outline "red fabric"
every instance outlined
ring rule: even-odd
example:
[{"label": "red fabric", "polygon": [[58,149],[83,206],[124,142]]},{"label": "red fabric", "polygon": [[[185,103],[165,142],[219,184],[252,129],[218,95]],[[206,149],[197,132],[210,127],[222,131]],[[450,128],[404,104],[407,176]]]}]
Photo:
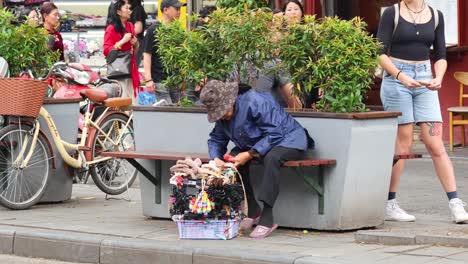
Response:
[{"label": "red fabric", "polygon": [[[106,57],[113,48],[114,50],[114,45],[123,38],[123,34],[115,31],[114,26],[111,24],[107,26],[104,37],[104,42],[103,46],[104,50],[104,54]],[[136,64],[135,50],[132,53],[132,72],[131,76],[133,85],[134,96],[137,97],[137,92],[139,85],[139,75],[138,68]],[[125,27],[126,31],[132,34],[132,36],[135,36],[134,25],[130,22],[126,22]],[[130,40],[128,42],[122,45],[120,51],[128,51],[132,50],[132,46]]]},{"label": "red fabric", "polygon": [[60,52],[60,61],[65,61],[64,56],[64,49],[63,40],[62,36],[59,31],[55,31],[51,32],[49,30],[49,34],[55,37],[55,38],[54,44],[52,50],[54,51],[59,50]]}]

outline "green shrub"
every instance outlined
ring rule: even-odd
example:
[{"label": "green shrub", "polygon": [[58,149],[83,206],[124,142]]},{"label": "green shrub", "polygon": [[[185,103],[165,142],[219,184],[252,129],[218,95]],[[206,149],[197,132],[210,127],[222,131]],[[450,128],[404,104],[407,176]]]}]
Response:
[{"label": "green shrub", "polygon": [[266,7],[268,3],[268,0],[217,0],[216,4],[218,8],[230,8],[234,11],[238,13],[243,13],[249,11],[247,10],[257,9],[259,8]]},{"label": "green shrub", "polygon": [[339,112],[347,112],[366,111],[363,99],[373,81],[373,76],[369,73],[374,70],[377,64],[377,52],[379,45],[378,41],[368,34],[365,29],[366,25],[359,17],[348,21],[336,18],[326,17],[318,21],[314,17],[306,16],[303,24],[290,25],[288,31],[280,41],[282,66],[291,74],[291,83],[296,83],[295,90],[300,94],[315,88],[322,88],[324,92],[324,98],[318,102],[317,108],[322,111]]},{"label": "green shrub", "polygon": [[180,23],[175,22],[161,26],[156,34],[159,41],[159,52],[163,61],[165,70],[171,74],[166,83],[172,85],[181,86],[183,82],[187,83],[196,84],[205,78],[211,79],[226,80],[234,71],[236,76],[241,76],[245,64],[248,63],[259,69],[263,67],[264,63],[270,60],[275,46],[271,41],[272,35],[270,28],[270,22],[273,14],[261,11],[244,14],[237,13],[230,9],[220,9],[211,14],[211,19],[206,27],[186,32]]},{"label": "green shrub", "polygon": [[294,91],[301,96],[313,89],[320,88],[324,90],[324,98],[318,102],[317,106],[320,111],[337,112],[347,112],[366,111],[363,100],[373,81],[371,73],[377,65],[377,51],[380,43],[366,32],[364,23],[359,17],[349,21],[326,17],[317,21],[314,16],[306,16],[303,23],[283,26],[287,23],[281,19],[274,21],[271,13],[260,10],[241,14],[230,8],[216,11],[212,14],[209,22],[205,27],[191,31],[185,31],[181,24],[174,23],[161,27],[158,33],[160,44],[160,53],[166,69],[175,74],[168,79],[168,83],[179,87],[185,84],[195,85],[205,78],[225,80],[233,73],[239,79],[251,78],[246,70],[246,64],[251,69],[263,71],[265,65],[277,56],[281,62],[276,72],[287,72],[290,76],[290,82],[295,84]]}]

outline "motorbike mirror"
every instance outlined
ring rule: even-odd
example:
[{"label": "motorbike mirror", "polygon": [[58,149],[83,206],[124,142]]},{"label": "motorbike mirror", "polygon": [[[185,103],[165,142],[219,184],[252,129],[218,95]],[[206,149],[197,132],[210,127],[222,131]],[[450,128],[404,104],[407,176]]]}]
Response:
[{"label": "motorbike mirror", "polygon": [[57,68],[55,72],[55,74],[61,77],[66,78],[71,78],[70,74],[66,71],[66,68]]},{"label": "motorbike mirror", "polygon": [[94,86],[98,86],[100,84],[101,80],[102,79],[97,78],[99,79],[94,80],[92,83]]},{"label": "motorbike mirror", "polygon": [[54,64],[54,67],[57,68],[61,68],[63,69],[67,67],[67,63],[65,62],[58,62]]}]

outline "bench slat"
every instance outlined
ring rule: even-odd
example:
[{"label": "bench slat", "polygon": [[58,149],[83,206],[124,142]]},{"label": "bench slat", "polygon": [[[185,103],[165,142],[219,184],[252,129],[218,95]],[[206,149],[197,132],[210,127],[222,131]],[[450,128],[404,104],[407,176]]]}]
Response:
[{"label": "bench slat", "polygon": [[[104,152],[100,155],[104,157],[109,157],[127,159],[139,159],[162,160],[179,160],[184,159],[187,157],[196,158],[200,158],[202,162],[206,162],[210,161],[209,155],[205,153],[198,153],[161,151],[146,151],[129,150],[125,151],[118,151]],[[306,159],[302,160],[287,161],[283,163],[283,167],[304,167],[324,165],[329,165],[336,164],[336,160],[328,159]]]},{"label": "bench slat", "polygon": [[[207,162],[210,160],[208,155],[204,153],[189,153],[177,152],[155,151],[124,151],[122,152],[105,152],[101,153],[102,156],[107,157],[139,159],[162,160],[181,160],[187,157],[196,158],[200,158],[202,162]],[[283,163],[282,167],[303,167],[325,165],[329,165],[336,164],[336,160],[328,159],[306,159],[302,160],[288,161]]]},{"label": "bench slat", "polygon": [[328,159],[307,159],[303,160],[299,160],[291,161],[284,162],[282,166],[285,167],[305,167],[310,166],[329,165],[336,164],[336,160]]},{"label": "bench slat", "polygon": [[400,154],[394,155],[393,160],[393,165],[391,166],[395,166],[395,165],[399,160],[404,159],[413,159],[422,158],[422,154],[414,153],[412,154]]},{"label": "bench slat", "polygon": [[100,155],[104,157],[127,158],[139,159],[162,160],[183,160],[188,157],[193,158],[200,158],[202,162],[208,162],[210,159],[208,154],[204,153],[193,153],[177,152],[155,151],[124,151],[120,152],[119,151],[115,152],[104,152]]},{"label": "bench slat", "polygon": [[406,154],[394,155],[394,160],[403,159],[411,159],[422,158],[422,154],[412,153],[414,154]]}]

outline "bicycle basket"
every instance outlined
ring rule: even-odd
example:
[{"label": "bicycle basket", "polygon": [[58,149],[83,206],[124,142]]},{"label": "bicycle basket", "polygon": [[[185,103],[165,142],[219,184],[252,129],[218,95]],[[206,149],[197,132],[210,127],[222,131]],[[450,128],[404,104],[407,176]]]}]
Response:
[{"label": "bicycle basket", "polygon": [[0,78],[0,115],[7,115],[31,117],[37,117],[44,100],[48,85],[47,81],[40,81],[28,79],[10,78]]}]

